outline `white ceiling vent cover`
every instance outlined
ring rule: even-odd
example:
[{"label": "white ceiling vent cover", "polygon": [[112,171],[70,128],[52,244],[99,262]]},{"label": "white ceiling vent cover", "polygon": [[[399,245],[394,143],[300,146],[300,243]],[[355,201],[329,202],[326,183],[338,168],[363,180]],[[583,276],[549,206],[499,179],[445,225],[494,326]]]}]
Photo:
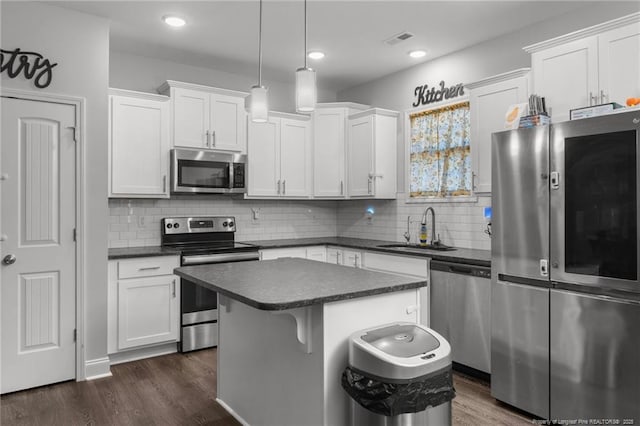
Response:
[{"label": "white ceiling vent cover", "polygon": [[405,31],[394,35],[388,39],[384,40],[385,43],[392,46],[411,38],[414,36],[413,34]]}]

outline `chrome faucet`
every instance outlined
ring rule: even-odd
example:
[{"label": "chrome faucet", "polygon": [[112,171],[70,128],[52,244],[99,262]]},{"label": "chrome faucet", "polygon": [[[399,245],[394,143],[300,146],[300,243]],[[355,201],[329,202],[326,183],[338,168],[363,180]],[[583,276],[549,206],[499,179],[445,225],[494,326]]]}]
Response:
[{"label": "chrome faucet", "polygon": [[407,246],[410,242],[411,237],[410,230],[410,222],[411,216],[408,216],[407,219],[407,230],[403,233]]},{"label": "chrome faucet", "polygon": [[428,211],[429,212],[430,211],[432,215],[431,228],[431,234],[430,232],[431,238],[429,244],[432,245],[437,245],[441,242],[440,241],[439,239],[435,239],[435,212],[433,208],[429,207],[424,211],[422,219],[422,224],[426,224]]}]

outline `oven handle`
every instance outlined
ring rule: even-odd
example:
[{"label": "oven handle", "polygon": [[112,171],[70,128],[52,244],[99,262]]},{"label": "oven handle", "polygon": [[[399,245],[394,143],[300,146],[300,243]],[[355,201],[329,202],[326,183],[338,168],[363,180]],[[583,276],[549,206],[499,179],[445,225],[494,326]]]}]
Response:
[{"label": "oven handle", "polygon": [[208,264],[240,261],[258,260],[259,256],[257,252],[247,252],[245,253],[225,253],[202,255],[188,255],[182,257],[182,265],[184,266],[200,264]]}]

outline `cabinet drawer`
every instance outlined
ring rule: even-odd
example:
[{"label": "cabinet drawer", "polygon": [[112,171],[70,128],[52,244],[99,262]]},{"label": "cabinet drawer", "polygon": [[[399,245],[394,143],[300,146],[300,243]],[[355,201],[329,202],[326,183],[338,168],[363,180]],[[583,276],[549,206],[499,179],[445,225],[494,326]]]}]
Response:
[{"label": "cabinet drawer", "polygon": [[365,252],[363,257],[364,259],[364,268],[367,269],[413,276],[421,278],[428,278],[428,260],[425,258],[414,258],[403,256],[386,255],[369,252]]},{"label": "cabinet drawer", "polygon": [[118,279],[129,278],[146,277],[164,275],[172,275],[174,268],[179,266],[179,256],[162,256],[158,257],[151,257],[128,259],[118,261]]}]

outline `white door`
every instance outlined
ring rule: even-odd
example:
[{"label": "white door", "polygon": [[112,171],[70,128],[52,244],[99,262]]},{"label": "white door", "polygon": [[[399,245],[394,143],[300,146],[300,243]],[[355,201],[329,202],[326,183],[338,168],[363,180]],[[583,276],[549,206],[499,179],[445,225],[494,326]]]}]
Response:
[{"label": "white door", "polygon": [[168,139],[169,126],[168,115],[168,102],[121,96],[111,96],[111,115],[110,130],[111,134],[110,149],[110,196],[119,197],[127,196],[156,197],[168,197],[167,178],[169,144]]},{"label": "white door", "polygon": [[248,169],[248,196],[278,196],[280,193],[279,143],[280,137],[280,118],[270,118],[268,122],[264,123],[249,123],[248,154],[249,160]]},{"label": "white door", "polygon": [[244,110],[244,99],[237,97],[217,94],[213,94],[210,101],[211,107],[210,117],[211,127],[211,143],[210,148],[244,152],[245,148],[245,121],[246,114]]},{"label": "white door", "polygon": [[328,197],[337,198],[344,197],[346,188],[344,186],[345,166],[344,162],[345,154],[345,109],[328,109],[318,110],[314,113],[314,148],[313,152],[314,162],[314,196],[319,197]]},{"label": "white door", "polygon": [[2,307],[1,392],[5,393],[75,378],[76,350],[74,335],[76,311],[76,273],[74,231],[76,224],[75,196],[75,143],[73,137],[75,122],[75,106],[15,99],[2,97],[1,199],[0,234],[4,235],[1,243],[1,293]]},{"label": "white door", "polygon": [[640,93],[640,22],[605,32],[598,36],[599,48],[599,74],[600,96],[601,103],[616,102],[624,106],[628,97],[637,97]]},{"label": "white door", "polygon": [[174,134],[173,146],[198,148],[209,147],[211,141],[209,130],[210,94],[189,89],[175,88],[173,94],[173,112]]},{"label": "white door", "polygon": [[348,173],[349,175],[348,184],[349,189],[347,194],[351,197],[365,197],[373,195],[373,184],[370,175],[373,171],[373,116],[366,116],[349,121],[348,149]]},{"label": "white door", "polygon": [[281,193],[283,196],[298,197],[304,197],[309,196],[310,181],[308,160],[310,159],[309,144],[310,137],[309,133],[310,129],[309,122],[297,120],[282,119],[281,123],[280,156],[280,165],[282,184],[282,189]]},{"label": "white door", "polygon": [[554,123],[568,120],[571,109],[579,108],[599,103],[596,98],[598,91],[598,63],[597,40],[596,35],[534,53],[532,57],[532,62],[534,85],[534,92],[546,98],[546,103]]}]

